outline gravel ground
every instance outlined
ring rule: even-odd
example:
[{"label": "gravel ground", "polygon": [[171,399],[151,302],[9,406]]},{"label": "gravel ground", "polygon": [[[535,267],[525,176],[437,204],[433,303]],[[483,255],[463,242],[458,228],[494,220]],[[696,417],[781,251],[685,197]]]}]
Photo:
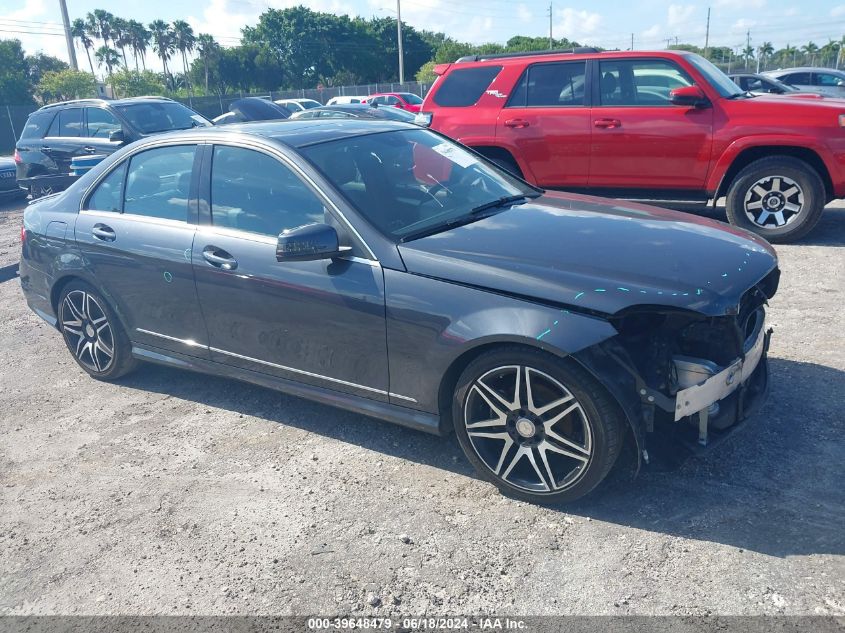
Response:
[{"label": "gravel ground", "polygon": [[26,309],[13,268],[19,256],[20,204],[0,207],[0,386],[0,614],[478,614],[845,614],[845,459],[845,319],[845,204],[833,205],[813,234],[801,244],[778,247],[784,277],[769,314],[775,333],[771,350],[772,394],[765,408],[716,449],[672,467],[647,467],[635,481],[619,475],[584,502],[554,510],[507,499],[472,474],[454,438],[437,438],[241,383],[148,365],[115,385],[95,382],[75,365],[57,333]]}]

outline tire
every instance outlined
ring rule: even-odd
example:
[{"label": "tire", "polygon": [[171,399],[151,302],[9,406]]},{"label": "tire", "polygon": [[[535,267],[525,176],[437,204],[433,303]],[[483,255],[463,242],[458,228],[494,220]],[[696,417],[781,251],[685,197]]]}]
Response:
[{"label": "tire", "polygon": [[99,293],[88,284],[80,281],[72,281],[62,291],[57,308],[59,328],[70,352],[76,361],[90,376],[103,381],[115,380],[129,373],[137,366],[138,362],[132,355],[130,342],[122,325],[112,309]]},{"label": "tire", "polygon": [[803,161],[787,156],[773,156],[755,161],[740,171],[731,184],[726,197],[726,210],[728,219],[731,224],[754,232],[773,243],[785,243],[800,239],[812,230],[819,220],[825,204],[825,188],[820,176],[812,167]]},{"label": "tire", "polygon": [[[482,478],[494,484],[506,495],[535,503],[549,504],[573,501],[592,491],[606,476],[617,459],[623,444],[625,425],[620,409],[602,386],[574,362],[559,359],[542,352],[518,347],[504,347],[483,354],[469,364],[458,379],[453,398],[452,413],[457,438],[465,454]],[[519,399],[513,397],[518,379]]]}]

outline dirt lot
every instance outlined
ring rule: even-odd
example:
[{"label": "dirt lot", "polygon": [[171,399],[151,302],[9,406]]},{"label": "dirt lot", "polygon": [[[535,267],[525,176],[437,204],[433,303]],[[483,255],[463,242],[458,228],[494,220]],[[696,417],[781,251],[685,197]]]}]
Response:
[{"label": "dirt lot", "polygon": [[782,286],[769,311],[775,334],[771,350],[773,390],[766,408],[718,448],[673,468],[646,468],[633,483],[621,475],[587,501],[561,509],[542,508],[504,498],[472,474],[456,443],[240,383],[150,366],[114,385],[90,380],[73,362],[57,333],[26,309],[13,268],[19,256],[20,205],[0,209],[0,614],[435,614],[496,612],[500,614],[845,614],[845,394],[845,205],[839,204],[803,244],[778,247],[783,269]]}]

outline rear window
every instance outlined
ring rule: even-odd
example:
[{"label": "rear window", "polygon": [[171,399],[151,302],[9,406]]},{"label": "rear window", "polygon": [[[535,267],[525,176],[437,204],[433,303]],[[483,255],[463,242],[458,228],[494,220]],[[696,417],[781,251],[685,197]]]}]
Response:
[{"label": "rear window", "polygon": [[21,139],[38,138],[43,138],[55,114],[55,111],[51,112],[37,112],[30,115],[24,127],[21,135]]},{"label": "rear window", "polygon": [[480,67],[457,69],[449,73],[442,82],[433,99],[435,104],[445,107],[467,107],[475,104],[502,69],[502,66],[480,66]]}]

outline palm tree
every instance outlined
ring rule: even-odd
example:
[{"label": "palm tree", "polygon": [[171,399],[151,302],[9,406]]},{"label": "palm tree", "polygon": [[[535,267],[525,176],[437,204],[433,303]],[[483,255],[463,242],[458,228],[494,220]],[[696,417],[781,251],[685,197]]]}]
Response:
[{"label": "palm tree", "polygon": [[101,9],[97,9],[92,13],[88,13],[87,18],[90,31],[97,37],[103,40],[104,45],[107,47],[112,36],[112,23],[114,16],[109,12]]},{"label": "palm tree", "polygon": [[757,65],[757,72],[759,72],[761,63],[765,66],[767,60],[774,52],[774,48],[771,42],[766,41],[762,43],[757,50],[758,54]]},{"label": "palm tree", "polygon": [[833,63],[838,60],[839,46],[839,42],[830,39],[829,42],[820,48],[821,58],[821,65],[825,66],[829,63]]},{"label": "palm tree", "polygon": [[819,50],[818,46],[814,42],[810,41],[805,45],[801,49],[805,56],[810,56],[810,60],[809,64],[810,66],[814,65],[815,61],[815,56]]},{"label": "palm tree", "polygon": [[119,65],[120,59],[118,52],[110,47],[104,45],[97,49],[95,56],[100,66],[106,65],[108,77],[111,78],[113,67]]},{"label": "palm tree", "polygon": [[200,59],[203,61],[205,74],[205,90],[207,95],[209,91],[209,70],[211,62],[216,56],[219,49],[219,45],[215,40],[213,36],[208,34],[200,34],[197,38],[197,48]]},{"label": "palm tree", "polygon": [[845,52],[845,35],[839,42],[839,47],[835,67],[838,70],[843,58],[843,52]]},{"label": "palm tree", "polygon": [[163,69],[166,82],[168,82],[168,74],[167,61],[175,50],[173,34],[168,24],[159,18],[149,24],[154,52],[156,52],[162,61]]},{"label": "palm tree", "polygon": [[128,21],[119,17],[114,17],[111,25],[113,40],[116,47],[119,48],[123,58],[124,68],[128,68],[128,63],[125,49],[130,43],[128,25]]},{"label": "palm tree", "polygon": [[173,37],[173,42],[175,49],[181,52],[183,64],[183,70],[188,88],[191,89],[190,80],[188,74],[187,53],[193,51],[196,41],[196,37],[191,26],[183,20],[177,20],[172,23]]},{"label": "palm tree", "polygon": [[150,39],[151,34],[141,22],[135,20],[128,21],[129,45],[132,50],[135,63],[136,71],[138,71],[138,59],[140,55],[142,65],[145,71],[145,56]]},{"label": "palm tree", "polygon": [[80,18],[76,18],[73,22],[71,28],[71,34],[73,38],[83,45],[88,59],[92,75],[96,77],[92,61],[90,52],[94,45],[93,41],[89,36],[87,30],[87,26],[84,20]]},{"label": "palm tree", "polygon": [[749,45],[744,48],[742,52],[742,55],[745,60],[745,67],[747,70],[750,60],[754,59],[755,55],[755,51],[753,47]]},{"label": "palm tree", "polygon": [[782,66],[787,66],[790,62],[794,67],[796,64],[797,53],[799,52],[797,48],[787,44],[779,53],[780,62]]}]

